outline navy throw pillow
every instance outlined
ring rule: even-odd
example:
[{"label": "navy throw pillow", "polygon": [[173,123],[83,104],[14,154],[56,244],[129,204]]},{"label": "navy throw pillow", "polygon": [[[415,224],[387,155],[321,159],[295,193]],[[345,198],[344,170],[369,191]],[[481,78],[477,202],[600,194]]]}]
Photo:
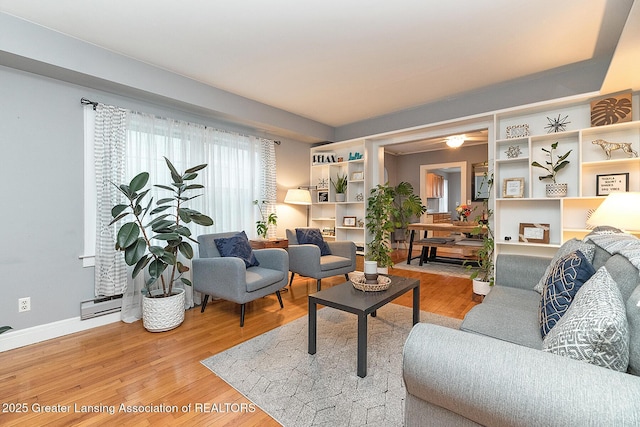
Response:
[{"label": "navy throw pillow", "polygon": [[246,233],[242,231],[233,236],[226,238],[216,238],[215,241],[216,246],[219,252],[222,257],[234,257],[241,258],[244,262],[246,267],[258,266],[259,263],[255,256],[251,247]]},{"label": "navy throw pillow", "polygon": [[330,255],[331,253],[330,249],[326,242],[325,242],[319,229],[315,228],[296,228],[296,237],[299,244],[313,244],[319,247],[321,251],[321,256]]},{"label": "navy throw pillow", "polygon": [[540,325],[542,338],[545,338],[547,334],[566,312],[581,286],[591,278],[595,272],[594,267],[580,250],[576,250],[558,259],[546,281],[544,286],[540,303]]}]

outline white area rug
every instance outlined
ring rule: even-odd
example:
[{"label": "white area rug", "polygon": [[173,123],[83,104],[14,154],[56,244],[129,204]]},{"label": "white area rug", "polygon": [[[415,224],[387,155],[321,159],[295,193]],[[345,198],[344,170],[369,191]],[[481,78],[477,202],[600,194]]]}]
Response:
[{"label": "white area rug", "polygon": [[406,260],[396,264],[392,267],[395,269],[401,269],[436,274],[455,276],[456,277],[469,278],[473,270],[474,269],[467,269],[467,267],[463,265],[441,262],[429,262],[425,263],[421,266],[419,266],[419,259],[412,259],[410,265],[406,264]]},{"label": "white area rug", "polygon": [[[410,308],[390,303],[378,310],[377,317],[368,319],[368,354],[367,375],[364,379],[356,376],[357,328],[357,316],[328,307],[318,310],[317,351],[315,355],[308,355],[308,322],[305,316],[200,362],[286,427],[303,426],[356,426],[365,425],[388,426],[402,426],[405,394],[402,376],[402,348],[412,326],[412,312]],[[421,322],[433,323],[457,329],[462,321],[422,311]]]}]

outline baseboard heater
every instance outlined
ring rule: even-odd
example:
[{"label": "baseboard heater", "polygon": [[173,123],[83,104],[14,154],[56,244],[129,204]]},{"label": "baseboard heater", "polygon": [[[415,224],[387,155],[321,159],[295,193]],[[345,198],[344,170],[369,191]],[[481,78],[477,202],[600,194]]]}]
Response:
[{"label": "baseboard heater", "polygon": [[122,294],[118,295],[105,297],[99,297],[94,299],[81,302],[81,320],[85,320],[109,314],[121,311],[122,303]]}]

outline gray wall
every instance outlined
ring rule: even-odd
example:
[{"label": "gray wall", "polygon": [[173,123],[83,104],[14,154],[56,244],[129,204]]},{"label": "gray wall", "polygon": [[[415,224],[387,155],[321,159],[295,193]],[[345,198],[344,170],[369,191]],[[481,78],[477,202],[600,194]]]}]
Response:
[{"label": "gray wall", "polygon": [[[83,110],[79,100],[83,97],[146,112],[193,121],[231,130],[244,130],[238,127],[142,101],[119,96],[5,67],[0,67],[0,138],[2,149],[2,166],[0,170],[0,180],[7,186],[0,214],[0,221],[3,225],[3,244],[0,250],[0,275],[2,282],[0,305],[0,325],[11,325],[15,330],[76,317],[80,315],[80,302],[94,297],[94,268],[83,268],[79,257],[83,252]],[[278,201],[282,201],[287,188],[307,184],[309,177],[309,144],[282,138],[282,146],[276,146],[278,174]],[[18,298],[31,296],[31,311],[18,314]],[[287,227],[289,218],[282,218],[278,227]]]}]

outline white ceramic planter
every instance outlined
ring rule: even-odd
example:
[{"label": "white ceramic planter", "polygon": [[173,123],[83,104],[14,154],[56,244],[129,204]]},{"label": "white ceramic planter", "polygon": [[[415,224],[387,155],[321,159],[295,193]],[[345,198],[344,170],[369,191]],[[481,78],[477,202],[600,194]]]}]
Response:
[{"label": "white ceramic planter", "polygon": [[567,196],[568,190],[568,184],[564,183],[563,184],[557,183],[546,184],[546,197],[563,197]]},{"label": "white ceramic planter", "polygon": [[473,293],[479,295],[483,295],[483,296],[487,295],[490,291],[491,289],[490,282],[481,281],[477,279],[473,279]]},{"label": "white ceramic planter", "polygon": [[346,200],[346,196],[345,193],[336,193],[335,198],[337,203],[338,202],[344,202]]},{"label": "white ceramic planter", "polygon": [[143,297],[143,324],[146,329],[151,332],[164,332],[176,328],[184,321],[185,305],[185,293],[183,289],[177,288],[173,288],[173,295],[163,298]]}]

